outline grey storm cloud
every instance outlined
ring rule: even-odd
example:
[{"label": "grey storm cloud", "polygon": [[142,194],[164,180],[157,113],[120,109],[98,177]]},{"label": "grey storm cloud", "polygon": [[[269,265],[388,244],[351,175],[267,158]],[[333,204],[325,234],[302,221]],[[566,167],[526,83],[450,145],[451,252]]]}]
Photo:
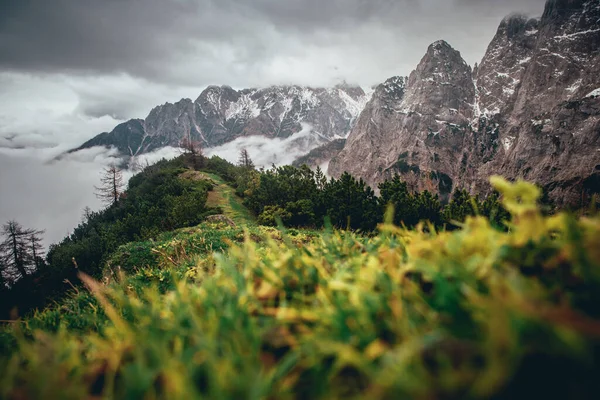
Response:
[{"label": "grey storm cloud", "polygon": [[[384,35],[398,38],[398,46],[387,49],[389,53],[406,53],[413,62],[417,53],[424,53],[425,40],[431,40],[433,33],[448,41],[472,59],[480,56],[501,17],[510,12],[541,13],[545,0],[206,0],[3,0],[3,11],[0,15],[0,69],[34,72],[100,74],[126,74],[164,83],[186,85],[226,78],[219,73],[227,71],[233,84],[258,83],[274,72],[269,66],[274,59],[289,57],[289,63],[317,47],[339,53],[338,63],[344,63],[343,56],[347,55],[349,64],[358,53],[354,48],[363,49],[365,58],[380,55],[368,47],[378,47],[378,38],[387,46],[395,43]],[[485,35],[481,31],[482,21],[486,26]]]}]

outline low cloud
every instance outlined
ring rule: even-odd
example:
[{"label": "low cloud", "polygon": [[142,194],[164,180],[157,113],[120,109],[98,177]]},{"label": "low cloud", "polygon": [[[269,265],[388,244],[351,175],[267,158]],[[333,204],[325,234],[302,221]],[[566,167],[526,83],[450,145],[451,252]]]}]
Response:
[{"label": "low cloud", "polygon": [[[99,185],[103,169],[110,164],[120,162],[116,150],[99,147],[95,147],[66,155],[59,160],[54,159],[58,154],[56,149],[0,149],[0,225],[12,219],[16,220],[26,227],[46,230],[44,241],[45,246],[58,242],[73,231],[80,221],[84,208],[89,207],[93,210],[99,210],[104,206],[95,196],[95,186]],[[177,149],[166,148],[144,155],[140,161],[145,165],[146,160],[151,164],[163,158],[172,158],[180,154]],[[132,175],[132,171],[124,171],[124,177],[128,180]]]},{"label": "low cloud", "polygon": [[79,104],[79,96],[66,83],[67,77],[47,76],[34,76],[26,74],[12,73],[0,73],[0,86],[2,90],[0,96],[0,147],[17,148],[52,148],[59,147],[63,149],[68,149],[79,145],[90,138],[102,132],[111,130],[121,121],[106,115],[99,118],[92,118],[76,111]]},{"label": "low cloud", "polygon": [[80,221],[83,209],[87,206],[96,210],[102,207],[94,193],[94,185],[98,184],[102,169],[114,159],[106,149],[90,149],[59,161],[47,162],[54,155],[54,151],[42,150],[37,151],[25,150],[11,150],[1,149],[0,154],[0,182],[2,182],[2,192],[0,196],[0,224],[13,219],[26,227],[45,230],[44,245],[58,242],[75,228]]},{"label": "low cloud", "polygon": [[308,124],[304,124],[302,131],[288,138],[270,138],[262,136],[254,136],[240,137],[233,141],[220,146],[211,148],[206,150],[207,155],[211,156],[215,155],[225,159],[237,165],[241,149],[245,149],[249,152],[250,157],[257,168],[270,168],[273,164],[277,166],[286,165],[290,164],[298,158],[308,153],[313,149],[320,146],[327,141],[312,131],[312,129]]},{"label": "low cloud", "polygon": [[167,85],[151,82],[145,79],[125,74],[105,75],[93,77],[81,77],[68,79],[65,83],[78,98],[78,105],[73,112],[92,118],[98,118],[109,116],[117,120],[125,120],[133,118],[145,118],[152,108],[167,101],[172,102],[178,101],[182,98],[191,96],[195,99],[203,88],[199,87],[187,87],[183,88],[175,85]]},{"label": "low cloud", "polygon": [[147,165],[151,165],[163,159],[169,160],[174,158],[182,154],[182,150],[180,148],[170,147],[165,147],[152,152],[140,155],[131,160],[132,166],[133,168],[135,164],[142,168]]}]

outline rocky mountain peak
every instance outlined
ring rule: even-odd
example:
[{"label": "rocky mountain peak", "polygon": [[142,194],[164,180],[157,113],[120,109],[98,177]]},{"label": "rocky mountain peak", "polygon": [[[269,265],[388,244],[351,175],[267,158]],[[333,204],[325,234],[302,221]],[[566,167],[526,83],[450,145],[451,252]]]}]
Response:
[{"label": "rocky mountain peak", "polygon": [[171,112],[182,108],[187,107],[192,105],[192,100],[188,98],[184,98],[174,103],[166,102],[164,104],[154,107],[150,112],[146,119],[151,119],[159,117],[163,114]]},{"label": "rocky mountain peak", "polygon": [[334,86],[334,89],[342,90],[343,91],[350,96],[355,100],[359,100],[358,99],[366,94],[364,90],[360,86],[356,85],[352,85],[348,83],[345,81]]},{"label": "rocky mountain peak", "polygon": [[211,111],[219,110],[226,105],[224,103],[237,101],[241,95],[240,93],[229,86],[222,86],[210,85],[198,97],[195,102],[202,107],[209,107],[213,109]]},{"label": "rocky mountain peak", "polygon": [[[573,204],[582,199],[582,193],[590,193],[591,188],[600,180],[595,166],[599,164],[600,101],[585,97],[591,91],[600,87],[600,4],[597,0],[578,1],[568,0],[549,0],[535,31],[525,30],[525,37],[510,41],[488,69],[498,71],[513,66],[512,72],[507,71],[510,86],[504,86],[504,92],[514,90],[514,94],[504,99],[505,107],[500,107],[499,139],[503,146],[497,157],[482,169],[483,175],[501,167],[505,175],[529,179],[543,185],[557,202]],[[515,62],[510,53],[513,49],[522,61]],[[485,57],[491,60],[493,55],[489,50]],[[484,81],[479,73],[479,85]]]},{"label": "rocky mountain peak", "polygon": [[412,111],[424,114],[437,114],[442,109],[451,109],[463,113],[472,114],[475,91],[472,80],[472,71],[459,52],[453,48],[445,41],[437,41],[429,46],[427,52],[415,70],[411,73],[406,86],[406,93],[403,102],[407,111]]},{"label": "rocky mountain peak", "polygon": [[449,43],[444,40],[439,40],[437,41],[432,43],[428,48],[428,52],[431,52],[438,55],[445,52],[453,53],[457,51],[449,44]]},{"label": "rocky mountain peak", "polygon": [[[595,44],[592,40],[597,37],[597,33],[600,32],[600,2],[597,0],[548,0],[545,11],[541,20],[541,29],[547,34],[549,39],[557,40],[561,42],[578,41],[586,41],[590,45],[584,50],[591,51],[598,48],[591,47]],[[570,34],[574,36],[567,36],[564,34]]]},{"label": "rocky mountain peak", "polygon": [[[427,70],[430,68],[436,69],[441,65],[445,66],[449,63],[452,67],[455,63],[463,66],[467,66],[466,62],[462,57],[459,51],[455,49],[447,42],[443,40],[440,40],[433,43],[428,47],[426,55],[423,58],[416,70]],[[443,68],[447,70],[449,68]]]},{"label": "rocky mountain peak", "polygon": [[183,99],[174,104],[168,103],[155,107],[141,124],[134,120],[116,128],[112,132],[102,134],[83,144],[79,149],[100,145],[108,147],[115,145],[124,156],[133,156],[152,151],[164,146],[178,146],[183,138],[191,137],[194,141],[199,141],[207,148],[223,144],[242,136],[260,135],[270,137],[286,138],[302,131],[305,126],[310,126],[317,145],[339,138],[345,138],[371,96],[360,87],[346,84],[329,88],[313,88],[294,85],[273,86],[260,89],[248,89],[236,90],[229,86],[208,86],[193,103],[190,99]]},{"label": "rocky mountain peak", "polygon": [[540,21],[538,18],[529,18],[528,16],[521,14],[511,14],[504,18],[500,24],[496,34],[496,38],[504,37],[508,40],[512,40],[518,37],[525,36],[532,36],[537,29]]},{"label": "rocky mountain peak", "polygon": [[409,180],[418,180],[421,173],[433,179],[445,196],[449,196],[449,190],[460,178],[460,152],[465,142],[466,131],[473,113],[475,93],[471,70],[458,51],[444,41],[438,41],[429,46],[425,55],[409,78],[395,77],[389,79],[377,88],[372,100],[366,107],[348,138],[344,149],[330,161],[329,173],[335,177],[346,171],[362,178],[375,187],[377,183],[398,174]]},{"label": "rocky mountain peak", "polygon": [[574,11],[582,9],[585,4],[593,2],[598,3],[594,0],[549,0],[546,3],[544,12],[542,18],[545,20],[561,20],[568,19],[569,15]]},{"label": "rocky mountain peak", "polygon": [[[330,163],[329,174],[339,176],[344,170],[364,179],[373,186],[398,173],[409,183],[432,182],[444,199],[456,188],[463,187],[475,193],[489,191],[488,176],[500,173],[509,178],[523,178],[538,182],[558,204],[581,202],[600,186],[600,2],[596,0],[549,0],[541,19],[533,19],[520,15],[510,15],[502,21],[482,60],[473,71],[456,51],[447,42],[439,41],[429,46],[425,55],[406,83],[393,92],[390,80],[379,87],[352,130],[344,148]],[[398,95],[385,97],[389,90]]]}]

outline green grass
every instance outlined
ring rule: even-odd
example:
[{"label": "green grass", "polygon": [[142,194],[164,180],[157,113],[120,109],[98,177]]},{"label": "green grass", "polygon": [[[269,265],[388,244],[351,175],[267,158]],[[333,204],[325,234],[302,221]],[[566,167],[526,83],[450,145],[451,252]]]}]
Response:
[{"label": "green grass", "polygon": [[534,204],[539,194],[531,185],[494,180],[512,217],[509,232],[495,230],[484,217],[469,218],[459,231],[434,233],[429,229],[404,230],[387,224],[373,237],[335,231],[312,232],[293,230],[283,233],[273,228],[205,224],[159,236],[156,240],[125,245],[110,259],[103,283],[83,277],[87,286],[59,305],[11,327],[0,336],[0,342],[9,355],[0,358],[0,398],[90,398],[325,399],[348,398],[381,399],[592,398],[598,394],[600,334],[600,218],[577,218],[564,214],[544,218]]}]

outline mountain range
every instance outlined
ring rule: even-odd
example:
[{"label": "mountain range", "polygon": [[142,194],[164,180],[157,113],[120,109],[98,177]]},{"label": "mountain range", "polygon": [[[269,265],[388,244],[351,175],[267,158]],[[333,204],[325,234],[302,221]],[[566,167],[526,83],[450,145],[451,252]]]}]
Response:
[{"label": "mountain range", "polygon": [[309,125],[317,144],[323,144],[335,139],[346,137],[357,118],[372,95],[357,86],[341,84],[332,88],[312,88],[296,86],[275,86],[263,89],[252,89],[236,90],[227,86],[211,86],[204,90],[196,100],[183,99],[174,104],[168,103],[154,108],[145,119],[133,119],[119,125],[112,131],[103,133],[88,141],[74,151],[96,146],[115,147],[122,156],[134,157],[167,146],[178,147],[184,138],[199,142],[206,148],[218,146],[244,136],[261,135],[273,138],[287,138],[302,131],[304,125]]},{"label": "mountain range", "polygon": [[433,43],[415,70],[407,77],[392,77],[372,91],[349,85],[318,89],[295,86],[279,86],[262,89],[235,90],[226,86],[207,88],[195,101],[184,99],[174,104],[167,103],[152,110],[145,120],[131,120],[116,127],[112,132],[102,133],[75,150],[96,146],[115,146],[121,154],[131,157],[166,146],[177,146],[186,137],[199,141],[206,147],[218,146],[243,136],[292,137],[308,125],[320,146],[296,162],[328,167],[329,174],[336,177],[346,170],[373,186],[397,174],[423,188],[435,187],[445,200],[460,186],[474,193],[484,193],[490,190],[487,180],[490,175],[499,174],[512,179],[521,178],[538,183],[557,204],[581,204],[600,191],[600,2],[596,0],[548,0],[541,18],[512,15],[502,21],[481,62],[473,67],[468,65],[457,50],[443,40]]}]

